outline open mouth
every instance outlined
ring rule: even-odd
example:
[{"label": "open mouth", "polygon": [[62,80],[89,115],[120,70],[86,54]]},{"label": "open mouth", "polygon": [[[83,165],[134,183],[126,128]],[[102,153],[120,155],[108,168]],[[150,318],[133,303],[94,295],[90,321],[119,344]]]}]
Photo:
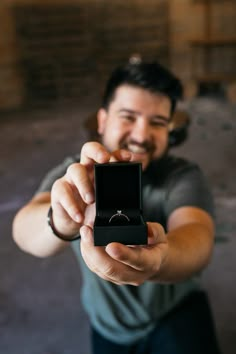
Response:
[{"label": "open mouth", "polygon": [[155,145],[151,142],[153,141],[144,141],[143,143],[139,143],[135,141],[131,140],[127,141],[128,140],[124,140],[120,145],[120,148],[123,149],[130,151],[133,155],[133,156],[132,160],[135,161],[144,162],[147,160],[153,159],[152,158],[152,156],[155,150]]},{"label": "open mouth", "polygon": [[141,155],[145,155],[149,153],[150,152],[149,149],[146,148],[136,144],[131,144],[131,143],[127,145],[127,149],[131,152],[135,154]]}]

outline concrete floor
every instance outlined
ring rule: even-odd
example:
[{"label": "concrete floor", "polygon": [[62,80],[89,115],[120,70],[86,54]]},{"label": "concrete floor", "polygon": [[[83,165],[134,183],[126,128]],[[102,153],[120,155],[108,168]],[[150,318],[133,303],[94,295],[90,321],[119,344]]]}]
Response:
[{"label": "concrete floor", "polygon": [[[68,106],[17,113],[0,114],[0,175],[1,179],[0,190],[0,353],[7,354],[90,354],[88,321],[80,303],[80,292],[81,280],[73,253],[70,249],[52,258],[46,259],[37,259],[20,251],[13,242],[11,236],[11,223],[16,210],[29,199],[46,171],[65,157],[78,151],[81,143],[85,141],[87,136],[83,124],[85,118],[91,111],[91,104],[89,98],[75,106]],[[236,296],[235,274],[236,264],[236,222],[235,218],[236,204],[236,144],[236,106],[221,99],[207,98],[199,98],[183,103],[180,107],[189,112],[192,118],[189,139],[182,145],[173,149],[173,153],[191,158],[198,162],[203,168],[212,185],[216,201],[217,223],[217,241],[212,261],[203,276],[202,282],[210,297],[219,338],[224,354],[236,354],[236,312],[234,303]]]}]

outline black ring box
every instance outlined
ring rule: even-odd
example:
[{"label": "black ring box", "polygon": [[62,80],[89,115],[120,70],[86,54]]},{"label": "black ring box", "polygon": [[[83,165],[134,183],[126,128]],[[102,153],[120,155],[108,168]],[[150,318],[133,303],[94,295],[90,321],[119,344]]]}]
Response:
[{"label": "black ring box", "polygon": [[[96,214],[94,226],[94,246],[104,246],[112,242],[117,242],[128,245],[143,245],[147,244],[147,226],[143,219],[142,202],[142,167],[141,163],[133,162],[110,162],[112,163],[98,164],[94,164],[95,184]],[[129,220],[124,216],[117,215],[110,220],[112,216],[118,213],[119,211],[127,216]]]}]

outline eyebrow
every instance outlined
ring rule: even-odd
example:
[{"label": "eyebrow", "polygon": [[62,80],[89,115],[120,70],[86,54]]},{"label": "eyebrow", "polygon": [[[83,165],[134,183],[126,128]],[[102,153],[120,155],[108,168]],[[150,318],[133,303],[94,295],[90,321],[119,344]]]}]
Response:
[{"label": "eyebrow", "polygon": [[[131,109],[123,108],[119,110],[118,109],[118,113],[127,113],[136,115],[140,115],[142,114],[138,111],[133,110]],[[171,121],[171,117],[168,117],[160,115],[152,115],[154,116],[150,116],[149,118],[153,118],[161,120],[166,122],[170,122]]]}]

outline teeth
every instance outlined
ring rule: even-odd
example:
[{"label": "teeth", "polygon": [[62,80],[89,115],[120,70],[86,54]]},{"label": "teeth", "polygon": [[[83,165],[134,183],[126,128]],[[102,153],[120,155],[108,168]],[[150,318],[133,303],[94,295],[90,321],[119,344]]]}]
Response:
[{"label": "teeth", "polygon": [[130,151],[134,153],[139,154],[146,153],[146,149],[144,148],[142,148],[136,145],[130,145],[132,144],[128,145],[129,152]]}]

